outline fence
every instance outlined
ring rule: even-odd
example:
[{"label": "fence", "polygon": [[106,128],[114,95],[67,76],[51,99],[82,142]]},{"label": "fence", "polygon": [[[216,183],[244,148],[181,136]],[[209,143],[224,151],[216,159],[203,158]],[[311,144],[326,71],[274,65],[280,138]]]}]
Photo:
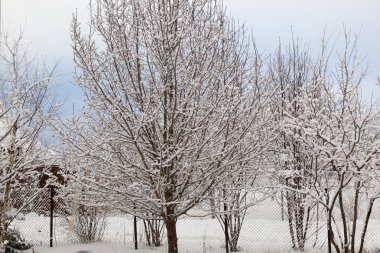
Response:
[{"label": "fence", "polygon": [[[64,207],[68,205],[58,196],[53,196],[50,188],[46,188],[40,193],[39,198],[23,208],[24,211],[16,216],[10,227],[19,230],[24,237],[35,245],[55,246],[80,243],[100,240],[104,244],[108,243],[122,246],[128,249],[144,249],[144,252],[167,252],[166,236],[163,222],[158,219],[154,220],[142,220],[126,214],[109,210],[105,213],[91,215],[99,220],[92,220],[87,224],[83,224],[82,232],[86,229],[97,229],[98,237],[91,238],[87,241],[78,234],[80,218],[85,216],[84,212],[70,213]],[[274,197],[265,198],[248,208],[245,214],[234,218],[239,220],[225,219],[225,214],[215,215],[209,215],[199,207],[195,208],[185,216],[178,220],[177,226],[179,251],[193,253],[215,253],[226,252],[226,241],[229,242],[228,252],[235,236],[239,238],[235,248],[240,252],[246,253],[261,252],[265,253],[292,252],[292,242],[286,209],[281,200],[281,195],[279,194]],[[314,208],[310,215],[305,248],[310,252],[326,252],[327,246],[327,235],[326,216],[323,208]],[[366,241],[366,248],[376,252],[380,247],[380,206],[376,205],[371,219],[369,223]],[[14,203],[19,203],[23,197],[13,193]],[[228,224],[229,228],[228,233],[225,233],[226,221],[235,224]],[[342,221],[335,220],[337,229]],[[242,230],[236,231],[240,223]],[[153,225],[158,233],[154,234]],[[88,215],[90,210],[86,210]],[[362,226],[361,221],[358,226]],[[82,222],[86,222],[85,218]]]}]

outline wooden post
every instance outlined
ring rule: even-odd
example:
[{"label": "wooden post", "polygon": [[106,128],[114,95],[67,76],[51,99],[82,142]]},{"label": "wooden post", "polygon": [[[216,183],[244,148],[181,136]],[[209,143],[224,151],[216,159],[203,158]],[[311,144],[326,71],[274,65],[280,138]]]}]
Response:
[{"label": "wooden post", "polygon": [[52,186],[50,186],[50,247],[53,247],[53,223],[54,207],[54,198],[53,200],[54,194],[54,187]]}]

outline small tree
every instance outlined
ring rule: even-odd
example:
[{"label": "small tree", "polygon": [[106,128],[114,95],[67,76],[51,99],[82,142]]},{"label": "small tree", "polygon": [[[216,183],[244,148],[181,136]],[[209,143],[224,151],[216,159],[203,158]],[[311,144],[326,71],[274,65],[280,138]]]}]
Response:
[{"label": "small tree", "polygon": [[[328,241],[329,253],[334,248],[336,252],[352,253],[357,252],[363,252],[367,227],[374,202],[379,196],[377,191],[367,191],[370,187],[377,184],[379,157],[379,138],[378,123],[380,111],[374,108],[372,102],[366,103],[361,100],[360,85],[366,73],[365,69],[361,69],[361,61],[357,54],[357,36],[345,32],[345,44],[343,53],[338,55],[338,63],[335,69],[329,74],[315,80],[313,84],[317,86],[318,96],[298,96],[297,101],[303,109],[303,113],[295,117],[289,115],[287,125],[290,129],[297,129],[298,133],[295,138],[314,154],[313,158],[319,164],[314,173],[309,175],[313,182],[309,188],[309,196],[325,207],[327,215]],[[364,204],[368,205],[368,210],[364,218],[364,224],[360,233],[358,227],[359,207]],[[349,205],[345,199],[349,197],[353,200],[353,205]],[[370,194],[367,199],[361,203],[365,194]],[[357,236],[360,234],[360,241]]]},{"label": "small tree", "polygon": [[210,197],[215,205],[211,207],[212,214],[215,214],[223,230],[227,234],[229,250],[231,252],[237,252],[240,248],[238,244],[241,232],[247,211],[247,209],[257,203],[259,201],[254,197],[258,190],[255,189],[257,177],[263,175],[262,171],[258,168],[263,164],[255,164],[252,161],[238,164],[237,172],[232,169],[229,175],[229,179],[222,182],[218,185],[214,187],[212,196]]},{"label": "small tree", "polygon": [[249,185],[243,186],[242,183],[247,179],[242,177],[241,176],[240,180],[236,178],[232,184],[225,184],[223,189],[220,190],[219,193],[220,194],[218,204],[218,214],[216,215],[223,229],[224,233],[228,233],[228,244],[230,252],[237,252],[239,249],[238,244],[241,231],[245,217],[246,213],[250,203],[248,193],[249,195],[251,186]]},{"label": "small tree", "polygon": [[[9,199],[12,188],[20,186],[17,182],[29,177],[37,177],[37,172],[32,169],[44,165],[49,165],[51,161],[46,157],[49,153],[47,148],[42,145],[40,141],[41,134],[46,128],[49,122],[56,114],[57,107],[55,106],[53,98],[49,94],[49,86],[53,77],[54,70],[48,71],[46,67],[39,65],[35,59],[29,56],[22,43],[22,35],[13,40],[7,36],[2,39],[0,65],[0,70],[1,74],[0,81],[0,123],[1,127],[0,136],[0,145],[1,149],[0,160],[1,167],[3,168],[0,179],[0,185],[3,189],[2,202],[1,227],[1,241],[7,240],[10,221],[8,215],[10,199]],[[31,197],[36,197],[36,194]]]},{"label": "small tree", "polygon": [[312,210],[316,205],[316,201],[311,200],[308,192],[314,183],[313,176],[319,168],[317,156],[307,143],[307,136],[297,127],[288,123],[289,119],[296,120],[300,117],[303,118],[307,112],[305,106],[300,100],[307,98],[315,99],[319,101],[321,97],[319,82],[318,80],[323,79],[325,74],[325,67],[324,48],[322,48],[322,53],[321,58],[314,60],[309,49],[301,44],[298,40],[293,40],[291,44],[285,49],[280,45],[274,56],[271,59],[269,67],[269,74],[273,87],[276,87],[279,91],[273,100],[272,109],[280,129],[280,133],[277,137],[275,151],[278,169],[275,177],[279,184],[283,186],[284,196],[286,202],[287,216],[292,246],[295,249],[303,251],[304,250],[311,222],[311,216]]}]

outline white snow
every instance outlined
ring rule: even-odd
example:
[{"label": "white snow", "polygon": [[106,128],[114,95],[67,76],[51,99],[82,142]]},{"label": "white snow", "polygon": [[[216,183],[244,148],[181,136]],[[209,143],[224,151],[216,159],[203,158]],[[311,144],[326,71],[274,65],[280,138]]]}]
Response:
[{"label": "white snow", "polygon": [[[15,220],[11,225],[19,229],[26,240],[33,242],[36,253],[110,253],[125,252],[148,253],[167,253],[166,240],[164,236],[163,247],[151,248],[144,243],[143,224],[140,219],[138,223],[138,250],[134,250],[133,235],[133,221],[132,216],[108,217],[106,230],[104,235],[103,242],[91,244],[79,244],[65,219],[54,217],[54,248],[49,248],[49,217],[45,217],[34,214],[27,214],[25,220]],[[241,247],[240,253],[272,253],[293,252],[291,248],[288,224],[286,220],[282,221],[280,208],[275,200],[268,199],[257,206],[250,208],[243,226],[239,243]],[[178,233],[179,253],[224,253],[224,237],[222,229],[217,219],[205,218],[195,218],[187,217],[178,221]],[[366,243],[368,248],[380,247],[380,221],[377,206],[376,212],[370,222]],[[315,225],[310,228],[310,238],[307,252],[326,252],[326,245],[325,220],[321,219],[319,223],[323,225],[318,239],[316,249],[312,249],[311,245],[315,239]]]}]

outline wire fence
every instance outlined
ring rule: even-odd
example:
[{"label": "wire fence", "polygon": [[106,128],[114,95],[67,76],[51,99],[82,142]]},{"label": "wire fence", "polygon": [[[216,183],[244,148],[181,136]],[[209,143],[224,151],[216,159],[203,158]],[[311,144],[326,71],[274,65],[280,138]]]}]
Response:
[{"label": "wire fence", "polygon": [[[97,242],[116,245],[121,245],[132,250],[139,249],[147,250],[151,249],[155,252],[167,252],[167,242],[164,223],[159,219],[142,220],[131,215],[110,210],[102,211],[89,208],[81,210],[77,206],[78,212],[68,211],[67,205],[72,209],[72,203],[67,203],[58,195],[52,197],[50,188],[41,189],[41,193],[15,216],[10,227],[19,231],[27,240],[35,245],[56,246],[72,244]],[[258,252],[268,253],[285,252],[292,252],[292,241],[286,202],[281,199],[282,195],[278,194],[273,197],[264,198],[256,204],[251,206],[238,215],[228,216],[222,213],[218,215],[209,215],[199,206],[177,221],[178,244],[180,252],[203,253],[215,253],[226,252],[226,217],[228,228],[227,237],[228,252],[238,251],[247,253]],[[327,238],[326,213],[322,207],[314,207],[309,214],[309,219],[305,245],[306,252],[327,252]],[[368,230],[366,238],[366,249],[370,252],[379,252],[380,244],[380,205],[374,205],[372,217],[368,225]],[[20,207],[25,193],[15,191],[12,196],[12,206]],[[358,227],[362,227],[365,211],[359,215]],[[335,219],[334,226],[338,229],[342,221]],[[237,243],[233,246],[235,239]]]}]

